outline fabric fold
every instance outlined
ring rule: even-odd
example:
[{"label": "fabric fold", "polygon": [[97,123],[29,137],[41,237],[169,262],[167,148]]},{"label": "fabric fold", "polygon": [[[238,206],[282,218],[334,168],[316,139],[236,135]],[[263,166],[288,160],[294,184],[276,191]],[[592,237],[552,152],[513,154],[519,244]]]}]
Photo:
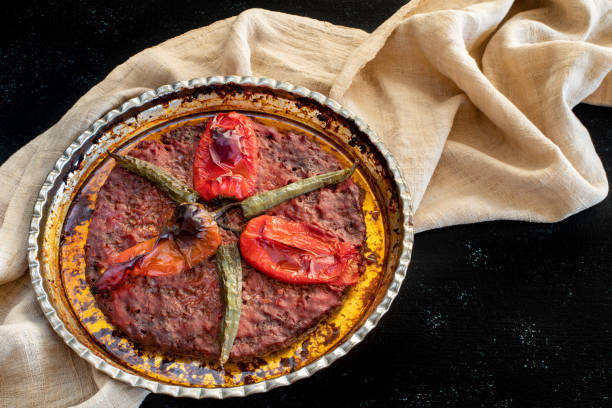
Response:
[{"label": "fabric fold", "polygon": [[[375,56],[358,71],[347,88],[346,72],[361,64],[357,52],[353,53],[339,77],[342,81],[332,87],[331,94],[361,115],[382,137],[400,163],[413,195],[416,207],[415,224],[417,231],[457,224],[499,219],[547,222],[557,221],[601,201],[609,192],[606,175],[586,130],[571,111],[576,104],[600,89],[607,89],[612,56],[610,47],[610,12],[606,3],[576,4],[577,10],[589,17],[586,24],[577,23],[575,15],[567,12],[567,1],[552,1],[548,7],[534,7],[536,3],[501,1],[485,2],[447,2],[423,1],[415,9],[409,4],[391,17],[397,24]],[[460,95],[467,98],[460,110],[440,102]],[[381,42],[375,31],[359,48],[370,49],[368,42]],[[369,95],[375,95],[377,103],[369,103]]]}]

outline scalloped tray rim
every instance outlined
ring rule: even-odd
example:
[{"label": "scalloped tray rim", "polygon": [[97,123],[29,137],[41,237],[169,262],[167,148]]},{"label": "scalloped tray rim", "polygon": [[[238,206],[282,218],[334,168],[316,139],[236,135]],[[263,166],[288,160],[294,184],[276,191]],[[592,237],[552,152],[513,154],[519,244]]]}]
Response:
[{"label": "scalloped tray rim", "polygon": [[[280,386],[284,386],[310,376],[344,355],[370,332],[387,311],[398,293],[407,271],[411,256],[414,235],[412,219],[412,201],[396,161],[372,129],[352,112],[334,100],[300,86],[267,78],[247,76],[212,76],[173,83],[146,92],[123,103],[117,108],[111,110],[98,119],[69,146],[57,161],[44,182],[35,204],[28,237],[28,259],[31,278],[36,295],[44,314],[55,331],[77,354],[99,370],[120,381],[158,393],[167,394],[175,397],[208,398],[220,399],[247,395],[264,392]],[[49,299],[44,287],[38,259],[39,249],[38,240],[44,207],[48,199],[48,193],[75,151],[80,148],[103,127],[131,109],[140,107],[152,100],[184,90],[214,85],[223,85],[231,83],[248,86],[256,86],[285,91],[295,95],[312,99],[329,108],[346,119],[353,122],[370,140],[382,154],[398,188],[404,223],[404,236],[402,244],[402,250],[393,280],[381,302],[360,328],[344,342],[331,351],[312,363],[294,372],[257,383],[233,387],[208,388],[173,385],[147,379],[116,368],[92,352],[80,342],[66,328]]]}]

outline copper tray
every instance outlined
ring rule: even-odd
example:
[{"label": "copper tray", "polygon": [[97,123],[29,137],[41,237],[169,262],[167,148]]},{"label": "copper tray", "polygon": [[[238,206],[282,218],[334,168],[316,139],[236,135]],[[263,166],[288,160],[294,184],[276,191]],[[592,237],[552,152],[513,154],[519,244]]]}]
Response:
[{"label": "copper tray", "polygon": [[[396,162],[375,134],[362,120],[336,102],[318,93],[283,82],[263,78],[228,76],[183,81],[147,92],[108,112],[75,140],[58,160],[43,185],[35,205],[28,242],[30,271],[33,285],[44,313],[53,328],[76,353],[100,370],[118,380],[159,393],[177,396],[224,398],[261,392],[308,377],[345,354],[375,326],[397,294],[409,264],[413,240],[411,200]],[[79,219],[75,203],[88,200],[85,207],[93,208],[97,192],[114,164],[108,160],[107,151],[125,151],[142,139],[155,137],[173,127],[205,120],[218,111],[236,110],[278,127],[297,130],[316,140],[345,164],[356,160],[359,168],[352,179],[366,192],[363,207],[366,224],[366,269],[358,284],[348,291],[340,309],[285,348],[247,363],[229,363],[223,368],[213,361],[201,361],[191,358],[172,358],[134,344],[114,329],[97,307],[84,277],[84,248],[89,222],[87,218]]]}]

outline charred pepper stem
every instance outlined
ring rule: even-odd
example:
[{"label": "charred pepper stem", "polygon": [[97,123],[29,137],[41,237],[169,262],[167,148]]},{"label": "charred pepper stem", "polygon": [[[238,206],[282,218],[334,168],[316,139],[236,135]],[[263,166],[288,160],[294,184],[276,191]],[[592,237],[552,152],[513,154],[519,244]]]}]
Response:
[{"label": "charred pepper stem", "polygon": [[219,247],[216,254],[217,268],[224,307],[224,315],[220,324],[219,335],[221,347],[220,359],[222,366],[229,358],[233,343],[237,333],[240,319],[242,302],[242,269],[239,250],[236,244],[230,245],[223,245]]},{"label": "charred pepper stem", "polygon": [[214,254],[221,243],[221,238],[218,227],[212,216],[200,203],[185,203],[178,206],[162,228],[157,237],[140,243],[126,249],[117,256],[114,263],[110,265],[98,279],[92,288],[93,293],[100,293],[119,288],[125,281],[129,274],[144,276],[162,276],[180,273],[195,266]]},{"label": "charred pepper stem", "polygon": [[326,173],[300,180],[277,189],[268,191],[254,195],[240,202],[239,204],[242,210],[243,216],[247,219],[260,215],[283,202],[318,189],[339,183],[350,177],[353,173],[356,167],[356,162],[350,168]]},{"label": "charred pepper stem", "polygon": [[196,202],[199,198],[199,194],[183,182],[156,166],[148,162],[130,156],[120,155],[109,152],[109,154],[116,162],[119,166],[148,180],[165,193],[173,200],[180,204],[190,202]]}]

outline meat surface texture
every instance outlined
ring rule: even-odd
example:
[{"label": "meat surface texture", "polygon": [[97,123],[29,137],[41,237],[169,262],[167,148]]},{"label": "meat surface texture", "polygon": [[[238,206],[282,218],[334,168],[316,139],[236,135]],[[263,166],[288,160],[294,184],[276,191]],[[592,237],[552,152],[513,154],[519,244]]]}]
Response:
[{"label": "meat surface texture", "polygon": [[[176,275],[161,277],[131,276],[118,290],[96,295],[97,303],[113,324],[135,342],[152,347],[170,355],[190,355],[202,358],[215,358],[219,352],[218,328],[223,312],[214,256],[194,268]],[[231,359],[246,360],[281,348],[312,327],[341,304],[345,288],[336,288],[325,285],[292,285],[271,279],[250,267],[243,260],[243,309],[238,332],[231,354]],[[174,203],[147,181],[116,166],[100,190],[89,230],[86,247],[87,278],[92,285],[121,251],[140,242],[155,237],[175,207]],[[297,180],[341,168],[334,156],[304,135],[292,132],[279,132],[276,128],[254,123],[259,145],[259,159],[256,193],[280,187]],[[350,179],[343,183],[298,197],[270,210],[268,214],[284,217],[289,220],[307,222],[333,232],[340,239],[359,246],[364,242],[365,227],[361,206],[361,191]],[[129,154],[157,165],[192,186],[192,167],[198,141],[204,129],[204,124],[182,126],[166,133],[158,140],[147,140],[139,143]],[[233,234],[226,231],[222,234],[225,244],[237,241]]]}]

